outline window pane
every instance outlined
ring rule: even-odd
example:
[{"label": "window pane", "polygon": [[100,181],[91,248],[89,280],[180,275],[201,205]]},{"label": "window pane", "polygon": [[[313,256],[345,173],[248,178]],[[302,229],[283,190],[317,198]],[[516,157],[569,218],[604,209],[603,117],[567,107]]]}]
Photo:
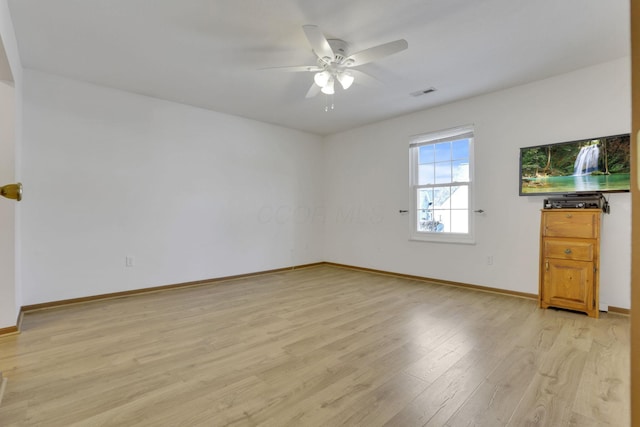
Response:
[{"label": "window pane", "polygon": [[427,145],[419,147],[419,161],[418,159],[419,164],[429,163],[433,163],[435,158],[434,150],[434,146],[432,145]]},{"label": "window pane", "polygon": [[451,142],[443,142],[441,143],[437,143],[433,145],[435,148],[435,162],[447,161],[451,161]]},{"label": "window pane", "polygon": [[462,139],[464,140],[452,141],[452,159],[469,159],[469,139]]},{"label": "window pane", "polygon": [[418,196],[417,205],[418,209],[424,209],[424,210],[433,208],[432,204],[434,195],[434,190],[429,188],[430,189],[418,189]]},{"label": "window pane", "polygon": [[450,209],[450,204],[451,192],[450,187],[439,187],[434,189],[433,204],[434,209]]},{"label": "window pane", "polygon": [[433,214],[430,213],[426,218],[418,221],[418,231],[425,232],[441,232],[445,231],[444,229],[444,225],[441,221],[435,220]]},{"label": "window pane", "polygon": [[452,211],[446,210],[434,210],[433,215],[433,227],[435,231],[442,232],[450,232],[450,212]]},{"label": "window pane", "polygon": [[435,172],[434,163],[428,164],[420,164],[418,167],[418,185],[435,184]]},{"label": "window pane", "polygon": [[451,162],[444,162],[440,163],[435,163],[435,183],[438,184],[448,183],[452,182],[451,166]]},{"label": "window pane", "polygon": [[469,165],[468,160],[457,160],[452,162],[453,176],[453,182],[469,182]]},{"label": "window pane", "polygon": [[451,209],[469,209],[468,203],[468,197],[469,199],[468,191],[468,186],[452,186],[451,189]]},{"label": "window pane", "polygon": [[417,196],[417,204],[418,208],[417,217],[417,230],[426,232],[435,231],[433,220],[433,205],[434,189],[419,189]]},{"label": "window pane", "polygon": [[431,189],[418,190],[418,198],[417,202],[418,212],[417,219],[418,217],[418,223],[420,223],[428,220],[431,214],[431,210],[433,209],[433,202],[432,204],[433,196],[433,190]]},{"label": "window pane", "polygon": [[460,233],[468,233],[469,231],[468,227],[469,221],[469,210],[451,210],[451,232]]},{"label": "window pane", "polygon": [[423,232],[444,232],[444,226],[441,222],[435,221],[432,219],[424,219],[418,221],[417,230]]}]

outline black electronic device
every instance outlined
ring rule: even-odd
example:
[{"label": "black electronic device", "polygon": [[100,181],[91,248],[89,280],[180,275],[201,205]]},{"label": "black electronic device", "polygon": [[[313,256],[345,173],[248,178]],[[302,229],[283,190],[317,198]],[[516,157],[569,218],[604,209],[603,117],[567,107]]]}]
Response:
[{"label": "black electronic device", "polygon": [[609,213],[610,210],[608,202],[601,193],[574,193],[545,199],[543,205],[544,209],[600,209],[605,213]]}]

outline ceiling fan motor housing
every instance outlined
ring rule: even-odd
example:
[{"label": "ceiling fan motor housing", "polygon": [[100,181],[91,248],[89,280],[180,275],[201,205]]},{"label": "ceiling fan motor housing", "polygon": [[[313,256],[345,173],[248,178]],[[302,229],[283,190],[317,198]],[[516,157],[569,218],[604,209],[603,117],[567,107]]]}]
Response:
[{"label": "ceiling fan motor housing", "polygon": [[342,65],[345,61],[348,56],[348,50],[349,46],[347,42],[339,39],[327,39],[328,42],[334,54],[334,58],[330,58],[328,62],[334,62],[337,64]]}]

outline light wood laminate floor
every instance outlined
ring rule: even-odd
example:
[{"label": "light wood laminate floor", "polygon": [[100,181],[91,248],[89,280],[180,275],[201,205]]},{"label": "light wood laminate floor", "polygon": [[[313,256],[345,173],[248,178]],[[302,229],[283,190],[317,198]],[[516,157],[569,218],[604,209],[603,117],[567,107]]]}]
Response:
[{"label": "light wood laminate floor", "polygon": [[441,426],[629,426],[629,318],[605,313],[598,320],[573,312],[538,309],[536,301],[324,265],[201,286],[75,305],[25,314],[20,335],[0,337],[0,369],[8,380],[0,411],[1,426]]}]

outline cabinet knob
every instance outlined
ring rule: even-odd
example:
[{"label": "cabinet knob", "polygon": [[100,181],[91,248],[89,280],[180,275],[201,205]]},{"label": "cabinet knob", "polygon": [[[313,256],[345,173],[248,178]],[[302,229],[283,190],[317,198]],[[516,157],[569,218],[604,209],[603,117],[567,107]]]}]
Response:
[{"label": "cabinet knob", "polygon": [[567,254],[567,255],[572,253],[572,250],[568,248],[566,249],[565,249],[564,253]]},{"label": "cabinet knob", "polygon": [[568,213],[567,215],[566,213],[566,218],[572,218],[572,214]]}]

